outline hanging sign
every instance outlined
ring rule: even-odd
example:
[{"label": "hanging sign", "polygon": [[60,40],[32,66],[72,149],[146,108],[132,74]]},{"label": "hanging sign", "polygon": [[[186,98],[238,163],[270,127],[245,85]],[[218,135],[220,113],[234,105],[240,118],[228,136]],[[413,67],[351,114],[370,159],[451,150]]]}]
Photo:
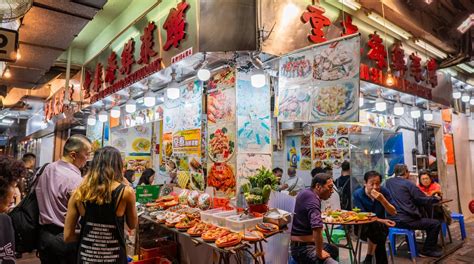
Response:
[{"label": "hanging sign", "polygon": [[[113,42],[108,50],[98,55],[90,64],[85,67],[83,82],[83,91],[84,99],[89,99],[91,104],[121,90],[161,70],[168,65],[183,59],[193,54],[193,48],[197,42],[197,28],[196,24],[197,0],[183,0],[178,3],[162,3],[137,22],[131,29],[124,33],[125,37],[121,37],[121,43],[116,49]],[[169,8],[169,13],[162,13],[163,8]],[[139,29],[141,34],[137,36],[136,30]],[[129,35],[129,39],[125,38]]]},{"label": "hanging sign", "polygon": [[18,32],[13,30],[2,28],[0,28],[0,61],[2,61],[15,62],[17,58],[18,38]]}]

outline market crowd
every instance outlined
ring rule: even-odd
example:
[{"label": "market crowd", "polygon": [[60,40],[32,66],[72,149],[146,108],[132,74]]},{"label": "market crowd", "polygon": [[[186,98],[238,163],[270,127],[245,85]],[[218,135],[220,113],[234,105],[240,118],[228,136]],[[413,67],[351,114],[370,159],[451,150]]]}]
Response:
[{"label": "market crowd", "polygon": [[[82,135],[72,135],[64,144],[62,157],[57,161],[35,168],[36,158],[32,153],[26,153],[21,161],[5,156],[0,156],[0,264],[14,263],[21,253],[36,249],[41,262],[49,264],[92,263],[106,262],[113,263],[127,263],[124,231],[136,228],[138,220],[134,192],[132,188],[133,173],[125,171],[120,152],[112,147],[104,147],[92,153],[90,140]],[[145,172],[143,185],[153,181],[154,171],[150,169]],[[100,241],[94,240],[99,231],[105,237]]]},{"label": "market crowd", "polygon": [[[112,147],[104,147],[92,153],[90,140],[81,135],[72,135],[65,143],[62,157],[57,161],[35,168],[36,158],[32,153],[26,153],[21,161],[5,156],[0,156],[0,263],[15,263],[16,257],[29,250],[36,249],[42,263],[95,263],[103,261],[105,256],[114,263],[127,263],[124,230],[134,229],[138,221],[133,188],[135,171],[125,170],[119,150]],[[298,177],[295,168],[288,168],[286,180],[280,183],[278,190],[296,196],[290,243],[291,256],[296,263],[337,263],[339,249],[323,242],[323,224],[322,213],[326,208],[352,210],[355,206],[363,212],[372,212],[379,218],[376,222],[359,226],[362,239],[369,243],[364,263],[372,263],[373,258],[378,263],[388,263],[385,247],[389,227],[397,227],[415,230],[424,230],[427,234],[420,254],[437,257],[441,254],[437,244],[442,221],[448,221],[444,212],[435,212],[430,216],[427,212],[441,199],[440,185],[433,181],[429,171],[419,171],[419,186],[409,180],[410,172],[405,164],[397,164],[394,169],[394,175],[383,182],[383,176],[377,171],[366,171],[362,185],[350,174],[350,162],[343,161],[341,176],[334,181],[331,168],[314,168],[311,172],[312,179],[310,188],[306,188],[302,179]],[[146,169],[141,176],[137,184],[152,184],[156,173],[151,169]],[[99,229],[108,239],[99,243],[92,243]],[[273,172],[281,182],[283,170],[276,167]],[[100,250],[103,254],[92,254]],[[26,215],[35,216],[31,220]]]}]

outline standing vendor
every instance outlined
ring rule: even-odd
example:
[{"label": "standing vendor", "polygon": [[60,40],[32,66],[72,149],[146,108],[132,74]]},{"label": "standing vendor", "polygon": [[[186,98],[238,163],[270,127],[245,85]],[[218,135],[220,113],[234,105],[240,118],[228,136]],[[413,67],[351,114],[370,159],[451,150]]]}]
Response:
[{"label": "standing vendor", "polygon": [[319,173],[313,177],[311,187],[302,191],[297,195],[296,200],[291,233],[291,254],[294,260],[298,263],[322,263],[326,264],[339,263],[334,259],[338,259],[338,250],[335,246],[327,244],[323,244],[323,223],[321,215],[321,200],[328,200],[333,192],[334,183],[331,175],[324,173]]}]

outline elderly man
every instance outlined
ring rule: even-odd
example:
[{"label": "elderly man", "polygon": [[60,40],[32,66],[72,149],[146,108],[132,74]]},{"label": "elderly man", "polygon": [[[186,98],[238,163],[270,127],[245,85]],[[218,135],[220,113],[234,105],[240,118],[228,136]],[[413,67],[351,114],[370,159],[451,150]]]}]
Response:
[{"label": "elderly man", "polygon": [[335,246],[323,243],[323,223],[321,215],[321,200],[325,200],[329,199],[334,190],[334,184],[331,175],[324,173],[319,173],[312,178],[311,187],[302,191],[297,195],[291,232],[291,254],[294,260],[298,263],[304,264],[309,263],[320,263],[328,264],[339,263],[334,259],[338,259],[338,250]]},{"label": "elderly man", "polygon": [[385,186],[391,195],[397,214],[391,217],[396,223],[397,227],[416,230],[426,230],[427,236],[424,245],[419,254],[432,257],[439,257],[443,254],[437,249],[437,244],[441,223],[437,220],[429,218],[424,218],[421,213],[419,208],[425,206],[429,206],[439,201],[438,196],[427,196],[412,182],[409,179],[410,174],[406,165],[402,164],[397,164],[394,169],[395,177],[386,180]]},{"label": "elderly man", "polygon": [[281,185],[280,190],[288,191],[291,195],[295,195],[301,190],[305,188],[303,180],[296,176],[296,169],[292,167],[291,167],[287,169],[288,177],[285,181],[284,184]]},{"label": "elderly man", "polygon": [[91,156],[91,143],[89,139],[81,135],[74,135],[67,139],[63,148],[63,154],[61,159],[46,166],[43,172],[39,177],[35,188],[40,215],[39,223],[41,225],[39,241],[39,254],[41,263],[60,263],[75,263],[77,256],[75,252],[77,246],[73,244],[65,244],[63,236],[65,219],[67,209],[68,201],[73,190],[77,188],[82,180],[80,170]]}]

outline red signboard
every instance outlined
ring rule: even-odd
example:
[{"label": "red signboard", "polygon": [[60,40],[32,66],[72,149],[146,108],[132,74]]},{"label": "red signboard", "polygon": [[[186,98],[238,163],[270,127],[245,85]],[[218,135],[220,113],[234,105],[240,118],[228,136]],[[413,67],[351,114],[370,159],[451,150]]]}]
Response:
[{"label": "red signboard", "polygon": [[173,45],[175,48],[179,47],[180,41],[184,39],[186,34],[185,30],[186,26],[185,13],[189,8],[189,4],[184,0],[178,4],[176,8],[171,8],[167,18],[163,26],[163,27],[167,32],[167,39],[164,45],[163,44],[163,49],[166,51],[170,49]]},{"label": "red signboard", "polygon": [[[55,116],[65,112],[68,108],[68,105],[64,105],[65,93],[65,89],[61,87],[61,90],[55,93],[49,100],[45,101],[44,106],[44,113],[46,121],[50,120]],[[74,94],[74,90],[72,85],[69,89],[69,101],[72,101]]]},{"label": "red signboard", "polygon": [[143,64],[143,63],[147,64],[150,62],[150,58],[156,56],[157,54],[158,53],[153,50],[154,40],[153,33],[156,27],[155,23],[150,21],[146,28],[145,26],[144,33],[140,38],[142,42],[141,45],[140,54],[140,58],[138,61],[139,64]]},{"label": "red signboard", "polygon": [[370,34],[369,37],[368,45],[370,49],[367,54],[368,58],[376,62],[377,67],[380,69],[386,68],[387,64],[385,59],[387,56],[386,51],[384,45],[383,46],[383,41],[380,37],[375,31],[374,34]]},{"label": "red signboard", "polygon": [[301,17],[302,22],[305,23],[310,22],[312,28],[311,35],[308,35],[308,40],[314,43],[319,43],[324,42],[327,40],[324,35],[323,27],[328,26],[332,23],[327,17],[323,15],[325,11],[323,7],[317,6],[309,5],[306,12],[303,13]]},{"label": "red signboard", "polygon": [[397,41],[392,47],[391,52],[391,70],[395,72],[398,72],[400,77],[404,76],[406,71],[407,71],[407,66],[406,66],[404,50],[403,51],[401,42]]},{"label": "red signboard", "polygon": [[358,32],[358,27],[352,24],[352,19],[350,15],[346,15],[344,21],[341,21],[341,25],[343,28],[343,33],[340,35],[343,36],[350,35],[355,33]]},{"label": "red signboard", "polygon": [[134,56],[135,41],[131,38],[125,45],[121,54],[121,62],[122,66],[120,69],[120,73],[123,74],[130,74],[132,67],[133,64],[135,63]]},{"label": "red signboard", "polygon": [[106,70],[105,82],[110,85],[111,85],[115,82],[116,78],[116,72],[118,68],[117,60],[117,56],[115,52],[113,52],[109,55],[108,60],[108,62]]}]

